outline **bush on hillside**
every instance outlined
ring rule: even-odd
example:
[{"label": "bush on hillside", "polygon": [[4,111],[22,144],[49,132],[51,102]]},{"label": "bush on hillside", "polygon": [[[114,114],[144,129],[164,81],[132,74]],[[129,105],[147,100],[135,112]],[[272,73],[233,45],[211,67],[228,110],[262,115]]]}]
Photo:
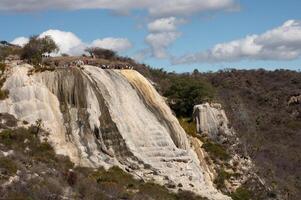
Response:
[{"label": "bush on hillside", "polygon": [[231,198],[234,200],[249,200],[253,198],[251,198],[251,194],[246,188],[242,187],[239,187],[235,192],[231,194]]},{"label": "bush on hillside", "polygon": [[89,53],[91,57],[99,58],[103,59],[107,59],[110,60],[116,57],[117,56],[116,52],[115,52],[111,50],[101,48],[97,47],[91,47],[84,50]]},{"label": "bush on hillside", "polygon": [[19,56],[21,52],[21,48],[17,46],[0,46],[0,62],[5,60],[9,55],[17,55]]},{"label": "bush on hillside", "polygon": [[210,101],[214,98],[214,90],[212,86],[208,83],[201,79],[195,79],[190,76],[185,76],[181,77],[174,77],[170,79],[171,86],[165,91],[164,96],[168,97],[171,107],[174,111],[178,117],[192,117],[193,108],[195,105]]},{"label": "bush on hillside", "polygon": [[230,156],[227,151],[222,145],[215,143],[211,141],[205,141],[203,145],[202,146],[209,154],[213,160],[215,160],[219,159],[223,161],[230,159]]},{"label": "bush on hillside", "polygon": [[215,178],[214,183],[216,185],[217,189],[221,189],[225,188],[225,181],[229,180],[231,176],[232,175],[227,172],[223,170],[219,170],[221,171],[218,171],[218,176]]},{"label": "bush on hillside", "polygon": [[1,77],[0,75],[0,100],[3,100],[7,98],[9,94],[9,91],[4,89],[2,89],[4,83],[6,79]]},{"label": "bush on hillside", "polygon": [[5,63],[1,63],[0,61],[0,68],[1,74],[4,73],[6,66],[6,64]]}]

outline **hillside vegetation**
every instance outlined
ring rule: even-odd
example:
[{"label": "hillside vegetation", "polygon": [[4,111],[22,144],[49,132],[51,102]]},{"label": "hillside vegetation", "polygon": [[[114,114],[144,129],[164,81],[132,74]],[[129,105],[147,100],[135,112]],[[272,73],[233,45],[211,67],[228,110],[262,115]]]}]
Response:
[{"label": "hillside vegetation", "polygon": [[246,149],[255,162],[260,176],[264,177],[272,188],[281,193],[285,199],[296,199],[301,196],[301,165],[301,150],[300,146],[301,140],[301,103],[288,104],[291,97],[301,94],[301,73],[285,70],[277,70],[272,72],[263,70],[242,71],[234,70],[229,70],[205,75],[210,83],[216,88],[218,101],[222,102],[233,126],[238,132],[245,145]]},{"label": "hillside vegetation", "polygon": [[40,128],[41,122],[37,121],[36,125],[28,127],[27,122],[23,122],[24,127],[15,128],[17,122],[13,116],[6,114],[1,114],[0,133],[0,190],[1,198],[5,199],[20,200],[31,200],[50,199],[59,200],[63,199],[106,200],[113,199],[136,200],[154,199],[159,200],[184,200],[188,199],[195,200],[206,200],[204,198],[197,196],[190,192],[180,191],[177,193],[173,193],[164,187],[154,183],[148,183],[136,178],[117,167],[113,167],[108,170],[101,168],[96,169],[88,168],[76,167],[67,157],[56,155],[52,147],[46,140],[40,141],[39,137],[49,134]]}]

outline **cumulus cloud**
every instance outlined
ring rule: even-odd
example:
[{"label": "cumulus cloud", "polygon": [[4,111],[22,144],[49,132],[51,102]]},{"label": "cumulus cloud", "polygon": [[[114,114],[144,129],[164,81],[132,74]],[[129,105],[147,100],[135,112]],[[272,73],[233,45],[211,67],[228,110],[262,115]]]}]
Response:
[{"label": "cumulus cloud", "polygon": [[[53,30],[51,29],[44,32],[39,35],[40,38],[47,36],[49,36],[53,39],[60,49],[59,54],[64,53],[71,55],[81,55],[87,47],[99,47],[116,51],[124,51],[129,49],[133,46],[132,45],[130,41],[124,38],[109,38],[97,39],[90,43],[86,43],[84,42],[72,32],[67,32],[59,30]],[[16,44],[22,46],[24,46],[29,40],[28,38],[24,37],[18,37],[11,42],[12,44]]]},{"label": "cumulus cloud", "polygon": [[165,1],[159,0],[100,0],[51,0],[53,1],[45,0],[0,0],[0,10],[5,11],[33,11],[51,9],[67,9],[71,10],[86,9],[107,9],[124,12],[137,9],[142,9],[146,10],[153,16],[176,16],[183,15],[187,16],[196,13],[205,11],[216,10],[224,10],[237,9],[237,5],[234,0],[163,0]]},{"label": "cumulus cloud", "polygon": [[25,37],[19,37],[17,38],[16,38],[12,41],[9,43],[16,45],[18,45],[22,47],[26,44],[28,43],[29,39]]},{"label": "cumulus cloud", "polygon": [[186,21],[182,19],[178,19],[175,17],[169,17],[167,18],[161,18],[154,21],[148,24],[148,30],[151,32],[170,32],[175,31],[177,30],[177,26],[184,23]]},{"label": "cumulus cloud", "polygon": [[124,38],[114,38],[108,37],[110,38],[98,39],[93,41],[90,46],[104,48],[109,49],[115,51],[119,51],[119,52],[127,50],[133,47],[132,46],[131,42],[128,39]]},{"label": "cumulus cloud", "polygon": [[177,26],[181,24],[185,23],[185,20],[176,18],[177,17],[170,17],[166,18],[161,18],[157,19],[154,21],[149,23],[147,27],[150,33],[147,35],[145,40],[148,45],[149,45],[152,52],[152,55],[157,58],[162,59],[166,58],[169,56],[167,51],[169,47],[181,34],[181,33],[177,31]]},{"label": "cumulus cloud", "polygon": [[51,36],[51,37],[55,42],[58,46],[60,50],[60,53],[66,53],[74,55],[75,54],[76,55],[82,53],[85,47],[83,46],[85,46],[81,40],[73,33],[71,32],[67,32],[58,30],[54,30],[50,29],[50,30],[44,32],[39,35],[39,37]]},{"label": "cumulus cloud", "polygon": [[166,0],[164,1],[157,1],[153,6],[149,7],[149,11],[151,15],[156,16],[187,16],[200,12],[208,11],[221,10],[234,10],[239,9],[238,3],[237,5],[234,1],[235,0]]},{"label": "cumulus cloud", "polygon": [[245,59],[256,60],[289,60],[296,59],[301,57],[301,22],[296,20],[288,20],[281,26],[268,31],[262,34],[258,35],[249,35],[242,39],[236,40],[230,42],[218,44],[209,50],[187,55],[173,60],[174,64],[195,63],[223,62],[239,61]]}]

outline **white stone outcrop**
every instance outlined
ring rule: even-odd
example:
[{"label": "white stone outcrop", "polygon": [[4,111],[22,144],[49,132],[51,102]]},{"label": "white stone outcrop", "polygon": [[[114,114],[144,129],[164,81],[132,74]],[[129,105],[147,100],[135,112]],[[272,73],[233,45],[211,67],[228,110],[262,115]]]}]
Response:
[{"label": "white stone outcrop", "polygon": [[203,134],[207,136],[215,141],[222,143],[229,139],[230,138],[236,135],[234,131],[230,126],[229,128],[229,122],[224,110],[222,108],[221,104],[215,103],[207,103],[203,104],[194,106],[193,117],[196,123],[197,131],[198,133]]}]

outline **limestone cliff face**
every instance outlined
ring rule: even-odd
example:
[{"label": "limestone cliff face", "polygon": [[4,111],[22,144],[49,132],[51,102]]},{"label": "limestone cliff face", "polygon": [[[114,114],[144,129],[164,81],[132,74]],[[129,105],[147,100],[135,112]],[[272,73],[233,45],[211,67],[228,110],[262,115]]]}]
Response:
[{"label": "limestone cliff face", "polygon": [[50,132],[47,139],[53,146],[57,153],[69,156],[74,163],[83,166],[96,167],[103,166],[107,168],[116,165],[133,174],[147,181],[152,180],[175,189],[179,188],[192,191],[211,199],[231,199],[217,191],[203,166],[201,165],[196,152],[192,149],[185,133],[162,98],[145,78],[136,71],[128,70],[104,70],[91,66],[83,66],[82,68],[58,69],[54,71],[47,71],[28,75],[28,71],[32,68],[29,64],[16,66],[12,65],[6,73],[7,78],[3,88],[9,90],[9,98],[0,102],[0,113],[8,113],[14,115],[17,119],[35,123],[38,118],[42,120],[43,128]]}]

